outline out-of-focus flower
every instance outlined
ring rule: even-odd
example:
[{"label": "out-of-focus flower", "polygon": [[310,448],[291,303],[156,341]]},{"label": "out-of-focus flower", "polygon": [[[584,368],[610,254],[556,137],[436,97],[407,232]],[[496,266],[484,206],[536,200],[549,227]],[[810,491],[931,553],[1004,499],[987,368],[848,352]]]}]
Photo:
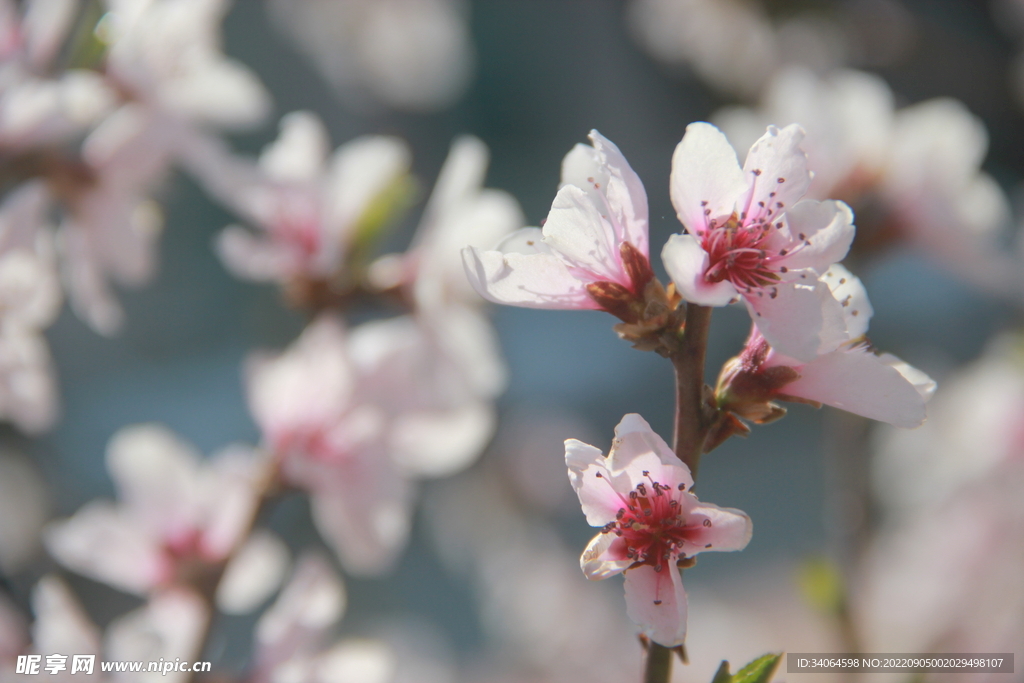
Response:
[{"label": "out-of-focus flower", "polygon": [[84,133],[110,112],[116,101],[115,94],[99,73],[82,69],[69,69],[54,76],[52,64],[61,48],[77,8],[76,3],[65,0],[34,0],[24,3],[20,13],[13,0],[4,0],[0,6],[0,142],[0,147],[6,154],[23,153],[67,141]]},{"label": "out-of-focus flower", "polygon": [[98,28],[101,39],[109,45],[105,68],[108,75],[132,100],[142,103],[152,118],[149,123],[157,126],[159,118],[168,117],[162,124],[174,121],[221,127],[246,127],[259,123],[270,109],[269,96],[254,73],[237,61],[228,58],[221,52],[220,25],[230,6],[230,0],[104,0],[109,11]]},{"label": "out-of-focus flower", "polygon": [[756,96],[777,66],[779,48],[771,21],[756,3],[739,0],[637,0],[630,5],[630,22],[634,33],[644,47],[662,62],[689,64],[699,76],[723,90],[748,97]]},{"label": "out-of-focus flower", "polygon": [[455,304],[474,305],[481,301],[467,280],[460,253],[467,245],[484,249],[489,248],[523,225],[524,219],[518,203],[508,192],[483,187],[489,160],[489,151],[483,141],[471,136],[464,136],[454,140],[409,249],[404,255],[388,255],[377,261],[370,271],[371,282],[379,289],[404,288],[409,292],[418,311],[430,311]]},{"label": "out-of-focus flower", "polygon": [[275,602],[261,617],[256,628],[255,681],[276,680],[276,670],[287,662],[315,657],[324,647],[329,631],[343,615],[347,600],[344,586],[326,559],[314,554],[307,554],[300,558],[290,578]]},{"label": "out-of-focus flower", "polygon": [[[1024,594],[1016,568],[1024,561],[1024,517],[1020,503],[1024,485],[1024,452],[1020,417],[1024,408],[1024,374],[1018,337],[1005,337],[997,341],[979,361],[946,382],[932,409],[934,419],[915,432],[885,434],[876,455],[875,486],[883,514],[880,532],[861,568],[859,616],[866,646],[934,652],[1019,652],[1024,626],[1019,616],[1024,608]],[[961,679],[953,676],[941,680],[989,680],[974,673]],[[954,551],[949,549],[950,539],[956,539]]]},{"label": "out-of-focus flower", "polygon": [[[551,530],[535,523],[531,501],[517,507],[515,493],[505,487],[508,477],[484,466],[429,490],[425,507],[442,559],[455,576],[472,584],[492,656],[478,662],[468,681],[534,681],[548,683],[570,683],[584,679],[593,683],[615,683],[626,679],[634,673],[639,649],[631,637],[630,625],[612,593],[586,584],[573,565],[573,555]],[[471,517],[460,513],[465,510],[477,511]],[[564,474],[557,473],[564,486]],[[540,455],[554,455],[550,450]]]},{"label": "out-of-focus flower", "polygon": [[671,186],[672,202],[688,234],[672,236],[663,251],[663,261],[684,300],[707,306],[723,306],[741,296],[763,336],[782,352],[806,361],[848,339],[844,328],[842,308],[819,276],[846,255],[854,235],[853,214],[843,202],[801,200],[811,180],[805,155],[799,146],[804,134],[796,124],[780,130],[772,126],[750,149],[742,170],[725,136],[708,123],[691,123],[673,155]]},{"label": "out-of-focus flower", "polygon": [[0,417],[10,420],[26,432],[37,433],[52,425],[58,413],[57,389],[48,345],[41,332],[56,319],[62,301],[51,235],[46,224],[47,196],[41,183],[29,183],[16,189],[7,196],[0,207]]},{"label": "out-of-focus flower", "polygon": [[644,300],[645,288],[653,279],[648,254],[648,211],[646,194],[640,180],[616,146],[594,130],[590,135],[592,146],[578,145],[565,156],[562,166],[562,183],[542,228],[525,228],[510,235],[489,252],[469,246],[462,251],[466,272],[472,285],[484,298],[497,303],[535,308],[564,309],[604,309],[622,317],[630,317],[630,302]]},{"label": "out-of-focus flower", "polygon": [[277,356],[256,357],[250,362],[248,389],[250,407],[286,481],[311,492],[315,523],[350,571],[366,575],[382,572],[394,562],[406,539],[411,511],[413,478],[448,475],[469,465],[479,454],[493,430],[495,418],[490,398],[484,398],[460,360],[451,357],[409,316],[362,324],[347,335],[339,319],[324,315],[311,324],[288,350]]},{"label": "out-of-focus flower", "polygon": [[[201,637],[210,613],[200,597],[184,589],[159,590],[141,607],[114,620],[104,634],[94,625],[64,582],[54,575],[47,575],[38,582],[32,591],[32,608],[35,618],[31,630],[32,642],[26,653],[42,655],[41,670],[46,671],[47,657],[58,656],[57,664],[64,668],[42,674],[50,680],[69,682],[80,680],[86,672],[74,669],[73,655],[93,656],[91,676],[100,681],[133,681],[147,683],[159,680],[181,683],[189,678],[191,672],[172,672],[154,671],[107,673],[101,671],[101,661],[193,661],[200,655]],[[0,672],[0,679],[5,682],[35,680],[40,674],[15,675],[13,661],[10,668]]]},{"label": "out-of-focus flower", "polygon": [[913,48],[914,18],[899,0],[853,0],[828,6],[788,7],[785,13],[772,12],[771,3],[760,0],[634,0],[629,7],[629,19],[633,34],[641,45],[656,59],[670,65],[686,65],[701,79],[719,91],[749,100],[764,91],[774,73],[790,65],[801,65],[822,73],[848,64],[871,66],[891,64]]},{"label": "out-of-focus flower", "polygon": [[[229,608],[240,603],[254,606],[278,585],[284,570],[277,549],[258,539],[246,541],[242,534],[248,531],[258,500],[257,487],[260,463],[250,451],[232,446],[203,463],[198,453],[165,428],[151,424],[124,428],[112,438],[107,453],[107,464],[122,499],[118,505],[105,501],[92,501],[67,520],[52,524],[44,539],[51,554],[66,567],[131,593],[144,594],[164,586],[201,585],[220,572],[220,566],[230,559],[225,575],[235,575],[235,584],[227,593]],[[245,581],[246,572],[264,573],[265,565],[279,567],[277,579]],[[264,595],[241,597],[245,585]],[[255,566],[230,566],[242,562]]]},{"label": "out-of-focus flower", "polygon": [[889,354],[877,355],[870,347],[865,336],[873,310],[861,281],[839,264],[832,266],[822,277],[842,306],[849,341],[824,350],[812,361],[802,362],[781,354],[771,347],[755,325],[742,352],[723,368],[716,394],[717,407],[756,422],[766,422],[781,416],[785,411],[774,404],[773,400],[794,401],[829,405],[860,415],[906,428],[918,427],[925,421],[927,404],[937,385],[925,374]]},{"label": "out-of-focus flower", "polygon": [[942,262],[969,282],[997,292],[1020,292],[1016,260],[999,253],[999,244],[1010,217],[1008,201],[995,180],[979,170],[988,145],[984,124],[957,101],[940,97],[895,111],[893,94],[881,77],[854,71],[838,71],[823,79],[804,69],[794,68],[781,71],[769,85],[759,109],[734,108],[722,110],[714,118],[738,147],[755,138],[766,124],[800,123],[808,133],[803,145],[815,174],[807,194],[814,198],[838,197],[850,203],[862,215],[857,249],[877,248],[902,238]]},{"label": "out-of-focus flower", "polygon": [[412,497],[411,483],[390,457],[387,432],[388,416],[383,408],[361,398],[362,378],[350,352],[348,339],[340,320],[325,315],[310,325],[290,348],[278,356],[257,357],[250,361],[248,376],[248,399],[265,443],[279,463],[283,480],[310,492],[315,524],[349,571],[359,574],[379,573],[392,565],[408,534]]},{"label": "out-of-focus flower", "polygon": [[466,16],[468,9],[464,0],[268,0],[267,5],[276,26],[282,28],[344,98],[357,102],[368,98],[393,108],[416,111],[430,111],[444,108],[454,103],[464,92],[473,74],[475,57]]},{"label": "out-of-focus flower", "polygon": [[740,550],[748,544],[752,533],[751,519],[739,510],[702,503],[689,491],[694,486],[689,470],[639,415],[629,414],[616,427],[612,449],[607,457],[597,448],[572,439],[566,441],[566,461],[571,482],[578,495],[589,524],[602,528],[581,556],[581,566],[588,579],[603,579],[624,571],[628,615],[652,640],[671,648],[685,641],[687,600],[677,565],[689,565],[699,552]]},{"label": "out-of-focus flower", "polygon": [[343,271],[361,242],[369,240],[391,212],[395,192],[405,186],[411,156],[404,142],[392,137],[368,136],[345,143],[331,157],[329,137],[320,119],[310,112],[295,112],[282,118],[280,138],[264,149],[257,167],[238,162],[208,144],[202,154],[194,158],[191,165],[204,180],[206,187],[260,230],[259,236],[239,226],[228,227],[218,239],[217,248],[221,258],[235,275],[251,280],[280,282],[298,287],[334,287],[340,278],[352,275]]},{"label": "out-of-focus flower", "polygon": [[274,604],[261,618],[256,627],[256,644],[255,665],[248,679],[252,683],[287,681],[294,683],[331,683],[337,681],[357,683],[398,683],[420,681],[447,681],[432,677],[433,667],[427,666],[420,670],[414,669],[413,678],[402,678],[401,667],[411,664],[396,648],[381,640],[364,638],[346,639],[329,645],[330,632],[345,611],[346,601],[344,586],[329,563],[318,555],[308,554],[301,558],[292,577]]},{"label": "out-of-focus flower", "polygon": [[[180,587],[157,590],[143,606],[116,619],[107,629],[104,650],[110,661],[194,661],[201,655],[202,641],[210,615],[208,605],[195,593]],[[190,671],[173,671],[165,674],[162,670],[113,675],[116,681],[154,683],[161,681],[184,683],[192,678]]]}]

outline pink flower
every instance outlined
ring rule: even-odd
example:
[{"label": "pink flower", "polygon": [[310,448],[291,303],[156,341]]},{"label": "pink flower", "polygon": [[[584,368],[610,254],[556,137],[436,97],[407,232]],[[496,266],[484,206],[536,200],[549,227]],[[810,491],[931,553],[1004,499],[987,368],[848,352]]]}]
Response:
[{"label": "pink flower", "polygon": [[[156,425],[140,425],[121,429],[109,443],[106,462],[122,499],[119,504],[99,500],[89,503],[69,519],[51,524],[44,537],[48,551],[62,564],[75,571],[128,592],[142,595],[162,587],[189,584],[199,567],[216,567],[234,555],[253,565],[277,564],[284,573],[275,548],[254,537],[242,545],[257,502],[256,482],[258,463],[251,451],[230,447],[204,463],[196,452],[167,429]],[[253,583],[230,563],[225,574],[237,576],[237,583],[253,585],[262,596],[241,595],[236,587],[229,591],[232,604],[248,604],[254,607],[281,579],[267,581],[261,576]]]},{"label": "pink flower", "polygon": [[360,230],[378,203],[406,177],[411,158],[407,146],[395,137],[365,136],[348,142],[331,154],[328,132],[318,117],[310,112],[294,112],[281,119],[279,139],[264,149],[257,166],[235,160],[221,147],[208,139],[199,141],[189,152],[189,165],[204,181],[206,187],[258,229],[257,235],[239,226],[228,227],[218,238],[217,251],[232,273],[249,280],[285,282],[297,278],[327,281],[339,275],[360,235]]},{"label": "pink flower", "polygon": [[785,412],[770,402],[774,399],[829,405],[866,417],[906,428],[918,427],[926,420],[926,405],[936,388],[935,382],[925,374],[890,354],[876,354],[867,342],[865,335],[873,310],[861,281],[840,265],[833,265],[822,278],[842,307],[847,333],[850,340],[825,351],[809,362],[794,359],[773,349],[755,324],[742,353],[724,368],[716,395],[719,407],[758,422],[769,421]]},{"label": "pink flower", "polygon": [[577,145],[562,161],[562,182],[543,228],[524,228],[510,235],[489,252],[471,246],[463,250],[464,265],[470,281],[482,297],[497,303],[535,308],[562,309],[602,309],[607,307],[596,298],[606,294],[641,297],[645,286],[653,278],[648,259],[648,211],[646,195],[642,183],[616,146],[595,130],[589,135],[593,146]]},{"label": "pink flower", "polygon": [[810,361],[824,349],[846,339],[842,323],[842,310],[818,276],[846,255],[854,235],[853,214],[843,202],[800,200],[811,182],[805,155],[799,146],[804,132],[795,124],[780,130],[773,127],[751,147],[742,170],[725,136],[708,123],[691,123],[673,155],[671,182],[672,202],[688,234],[673,236],[663,250],[663,260],[683,299],[705,306],[723,306],[741,297],[764,336],[776,347],[794,357]]},{"label": "pink flower", "polygon": [[616,427],[612,450],[607,458],[596,448],[573,439],[565,441],[568,474],[590,525],[603,528],[581,555],[581,566],[588,579],[602,579],[624,571],[628,615],[654,641],[671,648],[685,641],[687,601],[678,566],[689,566],[695,554],[709,550],[723,551],[742,550],[752,535],[752,521],[741,511],[702,503],[690,492],[693,482],[689,470],[639,415],[629,413]]}]

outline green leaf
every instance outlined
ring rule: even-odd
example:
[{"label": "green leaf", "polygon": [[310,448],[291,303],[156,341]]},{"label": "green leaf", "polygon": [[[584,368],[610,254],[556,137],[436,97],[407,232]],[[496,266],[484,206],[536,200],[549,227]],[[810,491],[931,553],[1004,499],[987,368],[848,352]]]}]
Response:
[{"label": "green leaf", "polygon": [[729,661],[723,660],[720,665],[711,683],[732,683],[733,677],[730,673],[729,668]]},{"label": "green leaf", "polygon": [[754,660],[742,668],[742,669],[732,676],[731,683],[769,683],[781,661],[782,653],[774,654],[769,653]]}]

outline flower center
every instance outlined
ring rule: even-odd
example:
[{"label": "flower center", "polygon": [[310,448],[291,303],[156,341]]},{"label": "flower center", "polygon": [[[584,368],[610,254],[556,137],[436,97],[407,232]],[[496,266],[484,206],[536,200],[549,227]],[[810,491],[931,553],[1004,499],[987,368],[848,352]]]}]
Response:
[{"label": "flower center", "polygon": [[604,527],[601,533],[613,533],[624,540],[626,547],[626,558],[634,561],[634,566],[647,564],[654,567],[655,571],[660,571],[665,565],[685,556],[683,545],[689,539],[693,527],[689,526],[682,510],[681,496],[686,484],[679,484],[676,489],[653,480],[646,470],[643,474],[651,481],[649,485],[641,483],[622,500],[627,505],[619,509],[615,520]]},{"label": "flower center", "polygon": [[727,279],[739,289],[749,291],[777,283],[781,277],[769,266],[772,256],[766,248],[772,226],[770,222],[760,219],[749,224],[734,214],[722,225],[716,226],[714,221],[702,237],[702,244],[709,257],[709,266],[704,277],[708,282],[717,283]]}]

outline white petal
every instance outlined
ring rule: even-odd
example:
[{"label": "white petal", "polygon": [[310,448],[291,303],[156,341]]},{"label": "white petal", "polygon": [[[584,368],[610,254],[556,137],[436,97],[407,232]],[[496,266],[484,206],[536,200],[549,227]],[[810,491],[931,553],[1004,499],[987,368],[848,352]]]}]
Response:
[{"label": "white petal", "polygon": [[602,187],[607,200],[608,207],[612,212],[619,241],[628,241],[644,255],[648,256],[648,206],[646,193],[640,178],[630,166],[616,145],[593,129],[589,137],[604,169],[605,183]]},{"label": "white petal", "polygon": [[622,493],[627,494],[641,484],[650,486],[652,480],[675,490],[681,483],[687,491],[694,485],[688,468],[675,454],[665,441],[651,429],[648,423],[636,414],[626,414],[616,428],[614,441],[608,458],[616,489]]},{"label": "white petal", "polygon": [[786,212],[789,233],[794,237],[796,246],[792,254],[785,257],[784,264],[790,269],[812,268],[820,274],[831,265],[840,261],[846,256],[855,235],[852,210],[844,203],[837,201],[818,202],[811,200],[804,200],[797,203]]},{"label": "white petal", "polygon": [[231,559],[217,588],[216,599],[217,608],[228,614],[247,614],[259,607],[281,583],[287,570],[290,559],[288,548],[278,536],[266,530],[257,530]]},{"label": "white petal", "polygon": [[167,578],[169,568],[157,540],[135,521],[122,515],[107,502],[95,501],[83,507],[71,519],[51,524],[45,531],[44,542],[48,551],[60,563],[76,572],[128,592],[143,595],[157,583]]},{"label": "white petal", "polygon": [[622,572],[631,566],[635,561],[625,556],[626,548],[624,540],[612,533],[602,533],[597,535],[589,542],[580,559],[581,568],[588,579],[593,580],[601,580]]},{"label": "white petal", "polygon": [[[203,600],[187,590],[172,589],[159,592],[152,596],[148,604],[113,621],[107,630],[105,651],[110,660],[172,661],[176,659],[195,660],[201,655],[201,635],[209,615]],[[176,683],[183,683],[191,677],[191,672],[172,672],[166,675],[161,672],[149,672],[141,675],[136,673],[125,679],[138,683],[165,681]]]},{"label": "white petal", "polygon": [[[780,130],[774,126],[769,126],[767,132],[750,148],[743,169],[747,179],[751,184],[750,193],[745,205],[749,206],[748,219],[756,216],[763,210],[785,210],[795,205],[806,192],[812,178],[807,167],[807,156],[800,147],[805,132],[796,124],[791,124]],[[764,207],[759,207],[759,202],[764,202]]]},{"label": "white petal", "polygon": [[702,234],[707,226],[708,220],[731,215],[738,201],[748,188],[749,183],[739,165],[735,152],[723,134],[711,124],[700,122],[689,124],[683,138],[674,151],[670,179],[671,198],[679,219],[690,234]]},{"label": "white petal", "polygon": [[99,654],[99,633],[97,628],[90,620],[67,585],[55,575],[51,574],[43,577],[34,588],[32,594],[32,608],[36,618],[32,628],[32,638],[35,648],[43,654],[58,653]]},{"label": "white petal", "polygon": [[[467,135],[454,139],[448,155],[442,167],[424,212],[426,216],[433,218],[449,213],[461,203],[470,200],[483,186],[489,161],[489,149],[479,138]],[[424,237],[417,234],[418,239]]]},{"label": "white petal", "polygon": [[333,231],[340,232],[339,237],[352,237],[347,231],[353,229],[372,203],[377,198],[401,177],[408,173],[411,162],[411,153],[405,142],[395,137],[379,136],[364,136],[353,140],[338,148],[330,163],[326,191],[330,201],[327,221]]},{"label": "white petal", "polygon": [[684,551],[688,556],[707,551],[738,551],[746,547],[752,536],[752,522],[747,514],[737,509],[720,507],[698,501],[686,514],[688,525],[696,524],[696,528],[689,533]]},{"label": "white petal", "polygon": [[258,237],[248,230],[239,226],[229,226],[216,236],[215,249],[223,264],[235,276],[242,279],[260,282],[282,280],[299,268],[293,253],[280,243],[264,238]]},{"label": "white petal", "polygon": [[312,493],[313,517],[319,531],[338,556],[346,570],[354,575],[365,576],[379,575],[392,567],[404,545],[409,534],[412,499],[412,487],[406,480],[390,470],[384,458],[366,455],[358,462],[347,462],[343,470]]},{"label": "white petal", "polygon": [[709,264],[708,255],[695,237],[686,233],[685,235],[671,235],[662,252],[662,258],[666,269],[684,300],[703,306],[723,306],[738,298],[738,293],[734,285],[726,279],[716,283],[708,283],[704,276]]},{"label": "white petal", "polygon": [[800,368],[801,377],[781,390],[786,394],[820,402],[866,417],[902,427],[915,427],[924,422],[926,415],[926,399],[911,380],[904,376],[899,370],[866,349],[845,349],[826,354]]},{"label": "white petal", "polygon": [[164,426],[155,424],[145,424],[122,428],[112,437],[107,450],[107,466],[127,510],[138,519],[140,523],[158,534],[188,529],[195,521],[195,505],[199,499],[198,480],[200,455],[195,449]]},{"label": "white petal", "polygon": [[565,443],[565,457],[571,483],[578,496],[584,513],[589,524],[596,527],[602,526],[614,520],[618,510],[624,507],[623,496],[632,488],[619,492],[614,488],[612,478],[607,466],[606,459],[600,449],[573,439],[567,439]]},{"label": "white petal", "polygon": [[753,319],[767,341],[779,352],[800,360],[809,361],[815,359],[819,354],[831,352],[847,339],[842,306],[833,297],[827,284],[813,278],[814,273],[810,270],[807,278],[791,282],[784,282],[762,291],[757,291],[743,296]]},{"label": "white petal", "polygon": [[463,250],[463,262],[468,279],[476,291],[487,300],[497,303],[533,308],[560,309],[598,309],[599,305],[590,296],[583,283],[572,276],[564,263],[554,255],[547,253],[524,254],[495,251],[482,251],[472,246]]},{"label": "white petal", "polygon": [[616,282],[628,287],[632,284],[620,262],[618,238],[605,210],[592,204],[583,190],[570,185],[562,187],[556,195],[542,230],[544,242],[560,256],[574,276],[587,282],[602,280]]},{"label": "white petal", "polygon": [[280,121],[280,134],[277,140],[263,150],[260,156],[259,164],[270,176],[277,180],[297,182],[308,182],[316,180],[324,173],[330,146],[330,140],[326,128],[318,116],[312,112],[298,111],[287,114]]},{"label": "white petal", "polygon": [[920,395],[927,401],[931,399],[937,388],[937,383],[928,375],[924,372],[912,366],[892,354],[884,353],[879,356],[881,361],[894,368],[917,389]]},{"label": "white petal", "polygon": [[670,564],[657,573],[650,565],[641,565],[625,572],[625,592],[628,617],[640,627],[643,633],[656,643],[670,648],[684,643],[686,634],[687,600],[679,570]]},{"label": "white petal", "polygon": [[866,290],[859,278],[854,275],[843,266],[839,264],[834,264],[822,275],[821,280],[828,284],[833,296],[842,305],[844,318],[849,339],[856,340],[866,335],[870,319],[873,315],[873,308],[868,298]]},{"label": "white petal", "polygon": [[348,601],[344,585],[326,558],[314,553],[307,553],[299,560],[289,581],[275,602],[262,616],[256,626],[255,636],[259,646],[259,657],[262,664],[271,666],[294,655],[296,651],[316,643],[343,615]]},{"label": "white petal", "polygon": [[405,412],[396,419],[389,428],[393,457],[396,463],[410,474],[425,477],[436,477],[449,476],[467,467],[479,457],[493,433],[497,418],[489,403],[475,402],[448,410],[425,410]]}]

